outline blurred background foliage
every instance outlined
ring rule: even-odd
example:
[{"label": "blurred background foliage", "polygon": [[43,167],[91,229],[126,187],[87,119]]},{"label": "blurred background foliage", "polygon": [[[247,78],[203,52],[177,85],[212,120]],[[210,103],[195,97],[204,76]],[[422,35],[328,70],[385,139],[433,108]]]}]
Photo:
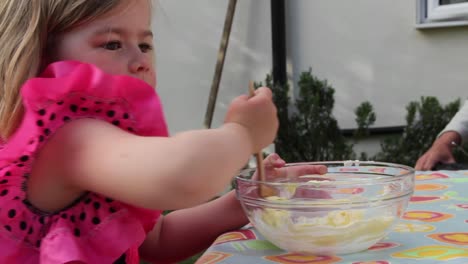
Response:
[{"label": "blurred background foliage", "polygon": [[[280,122],[280,126],[275,144],[275,151],[288,162],[340,160],[370,160],[390,162],[413,166],[421,155],[428,150],[439,133],[447,124],[459,109],[461,104],[460,98],[443,106],[436,97],[422,97],[417,101],[410,102],[406,107],[406,123],[401,134],[386,136],[380,143],[380,151],[372,156],[367,153],[355,153],[353,149],[354,143],[370,135],[370,129],[378,117],[373,110],[371,102],[366,101],[357,106],[354,112],[355,114],[356,128],[351,139],[345,137],[332,113],[334,105],[334,88],[325,80],[321,80],[313,75],[311,69],[301,73],[297,86],[297,95],[292,99],[289,85],[278,85],[273,83],[271,75],[267,75],[264,81],[256,83],[256,87],[264,85],[272,89],[275,103],[278,108],[278,115]],[[454,154],[458,163],[468,163],[468,157],[456,149]]]}]

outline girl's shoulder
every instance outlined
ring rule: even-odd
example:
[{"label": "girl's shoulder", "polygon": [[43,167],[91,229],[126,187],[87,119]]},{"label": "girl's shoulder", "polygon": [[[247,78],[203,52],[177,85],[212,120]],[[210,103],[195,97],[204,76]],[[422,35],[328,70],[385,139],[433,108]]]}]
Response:
[{"label": "girl's shoulder", "polygon": [[21,93],[25,110],[23,120],[14,135],[0,147],[0,249],[0,263],[61,263],[77,260],[89,263],[103,263],[112,262],[124,253],[136,254],[137,247],[142,243],[146,235],[152,228],[160,212],[136,208],[93,193],[87,193],[59,212],[51,213],[41,212],[28,202],[26,194],[27,180],[38,152],[60,127],[73,120],[84,118],[90,118],[103,120],[134,134],[150,136],[167,136],[167,129],[160,101],[153,88],[142,81],[128,76],[110,76],[92,65],[68,61],[51,64],[42,75],[27,82],[22,88]]}]

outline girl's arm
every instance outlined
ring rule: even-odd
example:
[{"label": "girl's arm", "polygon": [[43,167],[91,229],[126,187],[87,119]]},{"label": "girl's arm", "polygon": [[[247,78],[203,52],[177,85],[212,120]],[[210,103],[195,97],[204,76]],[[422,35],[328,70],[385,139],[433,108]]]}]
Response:
[{"label": "girl's arm", "polygon": [[35,163],[28,187],[33,201],[43,201],[39,204],[45,208],[54,207],[47,205],[64,199],[65,193],[57,194],[58,190],[67,190],[68,195],[85,191],[95,192],[126,203],[141,207],[161,210],[186,208],[205,202],[224,189],[238,170],[244,166],[252,152],[258,151],[272,142],[275,136],[278,126],[275,107],[272,101],[271,91],[266,88],[260,88],[254,97],[240,96],[232,102],[226,116],[226,123],[218,129],[207,129],[185,132],[169,138],[136,136],[103,121],[91,119],[82,119],[71,122],[60,129],[56,133],[44,147]]},{"label": "girl's arm", "polygon": [[248,137],[242,126],[235,124],[227,124],[218,129],[194,131],[177,135],[171,138],[157,137],[141,137],[133,135],[105,122],[91,119],[83,119],[71,123],[58,132],[44,151],[40,158],[49,160],[48,168],[53,168],[57,175],[64,171],[68,185],[84,190],[98,193],[123,202],[146,208],[163,210],[190,207],[209,200],[227,186],[234,174],[247,162],[251,149]]},{"label": "girl's arm", "polygon": [[236,200],[234,190],[225,195],[208,203],[191,208],[172,212],[161,218],[153,231],[149,233],[145,242],[140,248],[140,252],[143,259],[157,263],[173,263],[189,257],[209,247],[219,235],[228,231],[238,229],[248,223],[248,221],[241,207],[240,203]]}]

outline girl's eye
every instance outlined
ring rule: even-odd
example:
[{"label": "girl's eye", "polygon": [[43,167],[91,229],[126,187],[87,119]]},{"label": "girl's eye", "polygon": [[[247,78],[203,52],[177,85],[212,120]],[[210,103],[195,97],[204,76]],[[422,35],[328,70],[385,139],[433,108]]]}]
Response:
[{"label": "girl's eye", "polygon": [[116,41],[111,41],[106,43],[102,46],[102,47],[108,50],[116,50],[122,48],[122,46],[120,42]]},{"label": "girl's eye", "polygon": [[144,43],[139,45],[140,50],[144,53],[150,52],[153,48],[152,45]]}]

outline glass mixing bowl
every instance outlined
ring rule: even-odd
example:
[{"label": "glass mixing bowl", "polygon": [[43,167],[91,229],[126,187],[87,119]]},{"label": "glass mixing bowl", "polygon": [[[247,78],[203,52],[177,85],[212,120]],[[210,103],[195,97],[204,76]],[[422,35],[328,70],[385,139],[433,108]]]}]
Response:
[{"label": "glass mixing bowl", "polygon": [[[243,170],[235,179],[236,195],[253,226],[272,243],[286,251],[310,254],[346,254],[365,250],[385,237],[404,212],[414,188],[414,169],[405,165],[367,161],[335,161],[325,162],[291,163],[282,168],[286,173],[264,182],[252,179],[255,168]],[[307,166],[310,165],[325,165],[329,171],[323,175],[293,175],[301,171],[298,166]],[[260,187],[269,194],[260,193]]]}]

